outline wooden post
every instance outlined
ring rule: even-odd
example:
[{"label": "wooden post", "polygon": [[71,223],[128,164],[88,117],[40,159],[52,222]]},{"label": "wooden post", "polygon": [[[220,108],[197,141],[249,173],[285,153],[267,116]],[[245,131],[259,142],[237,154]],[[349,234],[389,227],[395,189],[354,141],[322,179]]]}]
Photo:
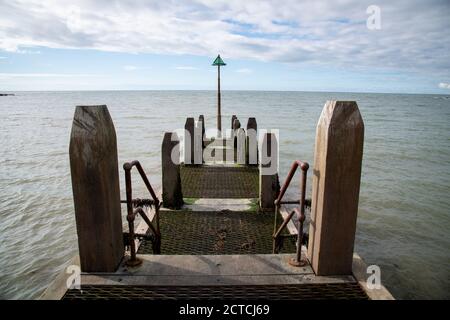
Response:
[{"label": "wooden post", "polygon": [[235,149],[237,146],[237,131],[241,126],[240,121],[236,118],[233,123],[232,132],[233,145]]},{"label": "wooden post", "polygon": [[185,128],[184,147],[184,162],[186,165],[193,164],[194,162],[194,133],[195,123],[194,118],[187,118],[186,120],[184,130]]},{"label": "wooden post", "polygon": [[352,261],[357,218],[364,136],[364,125],[356,102],[350,101],[328,101],[325,105],[317,125],[313,175],[312,205],[308,254],[312,267],[317,275],[347,275],[352,273]]},{"label": "wooden post", "polygon": [[257,130],[257,125],[256,118],[252,117],[251,116],[248,120],[247,125],[247,130],[252,129]]},{"label": "wooden post", "polygon": [[245,165],[246,161],[246,136],[245,131],[242,127],[237,130],[237,163],[241,165]]},{"label": "wooden post", "polygon": [[176,133],[166,132],[163,139],[161,152],[162,158],[162,188],[163,206],[167,208],[178,209],[183,205],[183,200],[181,184],[179,159],[180,157],[180,145],[178,137]]},{"label": "wooden post", "polygon": [[255,118],[253,117],[252,117],[248,119],[247,126],[247,136],[246,157],[246,163],[249,165],[257,165],[257,157],[258,159],[257,152],[258,147],[257,138],[257,123]]},{"label": "wooden post", "polygon": [[202,123],[200,120],[194,128],[194,164],[199,165],[203,163],[203,149],[202,142],[203,144],[202,132],[203,128],[202,127]]},{"label": "wooden post", "polygon": [[119,181],[116,135],[114,126],[106,105],[97,106],[76,106],[71,134],[69,151],[73,194],[81,268],[82,272],[115,272],[124,254],[123,232],[122,227]]},{"label": "wooden post", "polygon": [[232,115],[231,122],[231,127],[232,131],[234,127],[234,120],[238,118],[237,117],[236,115]]},{"label": "wooden post", "polygon": [[278,162],[278,143],[274,133],[266,133],[263,138],[261,150],[261,158],[259,170],[260,198],[260,208],[265,211],[265,210],[274,210],[274,202],[279,195],[280,189],[279,179],[277,170]]},{"label": "wooden post", "polygon": [[202,149],[206,148],[205,147],[205,137],[206,139],[205,132],[206,132],[205,127],[205,120],[203,115],[200,115],[198,121],[201,122],[202,128]]}]

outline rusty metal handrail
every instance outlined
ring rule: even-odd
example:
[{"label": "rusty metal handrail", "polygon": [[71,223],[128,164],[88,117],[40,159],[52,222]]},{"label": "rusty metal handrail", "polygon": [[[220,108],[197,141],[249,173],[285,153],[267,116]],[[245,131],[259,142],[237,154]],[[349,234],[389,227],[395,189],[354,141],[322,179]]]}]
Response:
[{"label": "rusty metal handrail", "polygon": [[[305,211],[306,203],[305,199],[306,193],[306,188],[307,172],[309,168],[309,164],[307,162],[303,162],[299,160],[295,160],[292,165],[287,177],[280,191],[278,198],[274,201],[275,207],[273,241],[273,253],[277,253],[277,245],[282,232],[296,212],[298,219],[298,229],[297,242],[296,255],[295,259],[290,260],[290,264],[296,266],[304,266],[306,262],[301,260],[301,249],[303,238],[303,224],[305,220]],[[300,183],[300,201],[282,201],[283,198],[298,167],[301,167],[302,173]],[[299,203],[300,209],[296,208],[293,210],[283,222],[279,229],[277,231],[277,217],[280,205],[285,203]]]},{"label": "rusty metal handrail", "polygon": [[[154,235],[153,246],[153,251],[158,254],[160,253],[161,235],[160,231],[159,214],[160,202],[153,189],[139,161],[136,160],[129,163],[128,162],[123,165],[123,168],[125,172],[126,194],[127,214],[127,219],[129,227],[130,251],[130,258],[127,262],[127,265],[132,266],[136,266],[142,263],[142,261],[136,257],[134,222],[136,215],[140,214],[143,219],[147,224]],[[153,199],[153,204],[155,207],[155,213],[156,229],[153,225],[143,210],[142,205],[133,210],[133,204],[141,204],[146,202],[139,199],[132,199],[132,192],[131,171],[133,167],[136,167],[150,194]],[[151,202],[150,199],[147,203]]]}]

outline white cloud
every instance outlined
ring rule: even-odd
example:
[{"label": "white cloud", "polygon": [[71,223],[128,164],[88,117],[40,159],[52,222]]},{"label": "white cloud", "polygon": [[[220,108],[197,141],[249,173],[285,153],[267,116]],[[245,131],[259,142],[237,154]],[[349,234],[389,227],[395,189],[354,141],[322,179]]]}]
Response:
[{"label": "white cloud", "polygon": [[71,74],[49,73],[0,73],[0,78],[63,78],[84,77],[98,77],[102,75],[90,74]]},{"label": "white cloud", "polygon": [[0,56],[0,60],[6,59],[8,58],[4,56]]},{"label": "white cloud", "polygon": [[138,69],[138,67],[131,65],[127,65],[123,66],[123,69],[126,71],[133,71]]},{"label": "white cloud", "polygon": [[439,88],[448,89],[450,89],[450,83],[444,83],[442,82],[438,84]]},{"label": "white cloud", "polygon": [[236,72],[238,73],[249,74],[253,72],[251,69],[245,68],[240,68],[242,69],[237,69]]},{"label": "white cloud", "polygon": [[224,58],[255,59],[265,61],[314,64],[329,67],[364,68],[385,68],[446,76],[450,73],[450,41],[445,32],[450,28],[450,5],[444,1],[400,1],[379,0],[375,3],[381,8],[382,30],[370,31],[366,26],[366,10],[373,0],[346,0],[339,1],[289,0],[280,5],[279,1],[233,0],[212,1],[208,0],[188,0],[181,4],[170,1],[141,1],[81,0],[75,5],[68,6],[65,1],[37,0],[11,0],[0,2],[0,50],[19,52],[35,47],[90,49],[119,52],[169,54],[207,55],[213,57],[220,52]]},{"label": "white cloud", "polygon": [[176,67],[175,68],[175,69],[180,70],[197,70],[197,68],[192,66],[178,66]]},{"label": "white cloud", "polygon": [[20,49],[15,50],[16,53],[23,54],[41,54],[41,51],[37,50]]}]

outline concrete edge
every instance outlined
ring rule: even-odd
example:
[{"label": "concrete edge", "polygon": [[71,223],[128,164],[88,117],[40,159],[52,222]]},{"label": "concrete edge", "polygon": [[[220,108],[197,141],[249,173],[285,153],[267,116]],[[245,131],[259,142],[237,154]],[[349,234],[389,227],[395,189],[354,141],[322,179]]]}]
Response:
[{"label": "concrete edge", "polygon": [[123,286],[189,286],[194,287],[198,286],[245,285],[266,285],[289,284],[297,285],[308,284],[326,284],[349,283],[355,283],[353,276],[317,277],[312,274],[300,274],[298,275],[230,275],[220,276],[216,275],[192,276],[175,275],[161,276],[129,276],[124,277],[117,275],[88,275],[82,276],[82,284],[98,286],[106,285]]},{"label": "concrete edge", "polygon": [[56,277],[45,290],[38,298],[38,300],[61,300],[67,290],[67,286],[66,283],[67,279],[71,274],[66,273],[66,268],[71,265],[75,265],[80,266],[79,256],[77,255],[72,258],[66,263],[64,268]]},{"label": "concrete edge", "polygon": [[391,293],[381,284],[381,287],[378,289],[369,289],[367,285],[367,279],[369,275],[367,272],[367,265],[363,259],[355,252],[353,255],[352,271],[354,278],[355,278],[371,300],[395,300]]}]

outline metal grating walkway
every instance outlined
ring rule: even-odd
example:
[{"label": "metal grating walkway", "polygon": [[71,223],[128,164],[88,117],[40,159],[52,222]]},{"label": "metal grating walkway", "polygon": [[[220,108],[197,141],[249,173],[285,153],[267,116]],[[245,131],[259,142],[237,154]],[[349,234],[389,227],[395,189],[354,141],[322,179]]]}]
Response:
[{"label": "metal grating walkway", "polygon": [[258,198],[259,180],[259,171],[257,167],[223,166],[181,166],[180,172],[183,194],[184,197],[191,198]]},{"label": "metal grating walkway", "polygon": [[313,300],[336,299],[368,300],[367,296],[358,283],[330,283],[326,284],[315,283],[317,284],[285,285],[245,285],[223,286],[131,286],[109,285],[83,285],[80,290],[72,289],[68,290],[63,298],[68,300],[111,299],[130,299],[134,300],[138,299],[161,300],[199,299],[210,300],[254,300],[258,299],[267,300]]},{"label": "metal grating walkway", "polygon": [[[167,211],[160,211],[160,223],[162,238],[161,254],[168,254],[268,254],[272,253],[273,213],[239,212],[232,212],[228,211],[220,212]],[[151,242],[144,241],[139,248],[138,254],[152,254]],[[282,253],[294,253],[296,248],[293,241],[286,240]]]}]

